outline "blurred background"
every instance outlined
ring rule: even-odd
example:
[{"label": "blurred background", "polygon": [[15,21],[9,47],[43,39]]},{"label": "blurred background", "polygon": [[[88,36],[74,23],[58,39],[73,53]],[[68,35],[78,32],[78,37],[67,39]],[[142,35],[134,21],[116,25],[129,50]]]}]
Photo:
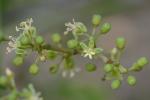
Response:
[{"label": "blurred background", "polygon": [[[55,32],[64,33],[65,29],[64,23],[70,21],[74,18],[76,21],[80,21],[85,23],[90,30],[91,24],[91,18],[93,14],[101,14],[103,17],[103,22],[109,22],[112,24],[112,28],[111,32],[101,39],[99,45],[106,49],[108,52],[114,45],[114,41],[116,37],[120,36],[124,36],[128,41],[127,46],[125,53],[122,58],[122,62],[125,66],[129,66],[141,56],[147,56],[150,60],[150,18],[150,0],[0,0],[0,31],[8,36],[16,34],[15,28],[19,23],[27,18],[33,18],[34,22],[34,26],[36,26],[39,33],[48,40],[50,39],[50,34]],[[19,68],[15,68],[12,64],[12,60],[15,55],[12,53],[8,55],[4,54],[7,43],[6,45],[0,46],[0,62],[1,70],[3,70],[8,66],[16,72],[16,76],[17,86],[20,88],[27,86],[28,83],[33,83],[38,91],[42,91],[42,96],[47,100],[149,100],[150,96],[150,66],[146,67],[142,72],[136,74],[138,82],[135,87],[129,87],[125,81],[119,90],[115,91],[110,88],[109,82],[101,82],[102,73],[101,62],[95,61],[99,67],[97,71],[92,73],[88,73],[83,71],[75,76],[73,79],[65,79],[60,76],[62,75],[50,75],[48,71],[49,66],[54,62],[45,63],[40,66],[41,71],[39,75],[35,76],[30,75],[27,71],[28,66],[32,63],[33,60],[31,56],[27,58],[23,66]],[[87,60],[83,60],[82,57],[74,57],[80,59],[77,62],[79,67],[84,67],[84,63]]]}]

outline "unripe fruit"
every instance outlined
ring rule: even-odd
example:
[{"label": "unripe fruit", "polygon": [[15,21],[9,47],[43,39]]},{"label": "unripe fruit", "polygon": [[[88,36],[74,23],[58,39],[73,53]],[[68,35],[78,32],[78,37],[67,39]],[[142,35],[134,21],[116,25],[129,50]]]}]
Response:
[{"label": "unripe fruit", "polygon": [[21,44],[26,45],[30,43],[30,42],[29,38],[24,36],[24,37],[21,38]]},{"label": "unripe fruit", "polygon": [[114,89],[118,89],[120,87],[121,83],[121,81],[119,80],[113,80],[111,84],[111,88]]},{"label": "unripe fruit", "polygon": [[67,43],[68,48],[72,48],[72,49],[77,47],[78,43],[78,41],[76,40],[71,39],[73,40],[69,40]]},{"label": "unripe fruit", "polygon": [[5,88],[7,85],[8,81],[6,77],[4,76],[0,76],[0,88]]},{"label": "unripe fruit", "polygon": [[39,66],[38,68],[37,64],[32,64],[29,68],[29,72],[33,75],[37,75],[39,71]]},{"label": "unripe fruit", "polygon": [[147,64],[148,64],[148,61],[146,57],[141,57],[137,62],[137,64],[141,67],[142,67]]},{"label": "unripe fruit", "polygon": [[92,22],[92,23],[94,26],[98,26],[100,23],[102,19],[103,18],[99,15],[93,15]]},{"label": "unripe fruit", "polygon": [[96,66],[93,64],[89,63],[85,65],[86,69],[88,72],[92,72],[96,70]]},{"label": "unripe fruit", "polygon": [[125,47],[126,42],[125,38],[121,37],[120,37],[116,39],[116,44],[117,48],[122,49]]},{"label": "unripe fruit", "polygon": [[136,83],[136,78],[133,76],[128,76],[127,81],[129,85],[134,86]]},{"label": "unripe fruit", "polygon": [[111,72],[113,68],[113,65],[111,64],[106,64],[104,67],[104,71],[107,72]]},{"label": "unripe fruit", "polygon": [[61,41],[61,37],[60,34],[56,33],[55,33],[53,34],[52,34],[51,38],[54,43],[59,43]]},{"label": "unripe fruit", "polygon": [[23,57],[19,56],[16,56],[13,60],[13,64],[16,66],[21,66],[23,63]]},{"label": "unripe fruit", "polygon": [[37,36],[35,40],[38,45],[39,43],[39,45],[43,43],[44,41],[43,37],[39,36]]},{"label": "unripe fruit", "polygon": [[53,74],[55,74],[58,70],[58,65],[53,65],[49,68],[49,72]]},{"label": "unripe fruit", "polygon": [[109,32],[111,28],[111,24],[109,23],[104,23],[101,28],[101,34],[105,34]]}]

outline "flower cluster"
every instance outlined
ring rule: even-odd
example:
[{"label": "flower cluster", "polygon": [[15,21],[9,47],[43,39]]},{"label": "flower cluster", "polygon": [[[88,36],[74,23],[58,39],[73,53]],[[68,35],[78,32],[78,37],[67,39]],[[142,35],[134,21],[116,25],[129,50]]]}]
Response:
[{"label": "flower cluster", "polygon": [[[102,23],[102,17],[99,15],[93,15],[91,23],[92,21],[93,30],[88,30],[86,26],[86,25],[81,22],[75,22],[74,18],[73,22],[69,22],[65,24],[67,28],[63,35],[67,36],[68,33],[73,36],[67,40],[64,40],[65,45],[62,45],[63,38],[62,37],[59,33],[53,33],[50,37],[51,43],[47,43],[45,42],[43,37],[39,35],[36,31],[36,28],[32,26],[33,19],[28,19],[25,21],[20,23],[19,27],[16,27],[16,30],[20,32],[20,35],[16,38],[10,37],[6,40],[10,41],[8,43],[7,51],[8,53],[14,50],[16,51],[16,57],[13,61],[13,62],[16,66],[20,66],[22,65],[27,54],[29,54],[27,50],[29,50],[33,52],[36,52],[37,56],[36,55],[35,62],[30,66],[29,67],[29,72],[34,75],[38,74],[40,70],[39,69],[39,62],[46,62],[44,61],[59,59],[60,61],[54,65],[50,65],[49,69],[50,73],[55,74],[53,73],[61,72],[63,77],[69,76],[70,78],[74,77],[76,72],[78,72],[83,68],[81,67],[76,67],[80,65],[76,65],[74,56],[79,55],[90,60],[99,59],[104,63],[104,67],[103,68],[105,73],[103,78],[102,76],[102,80],[111,80],[112,82],[111,86],[114,90],[120,87],[121,83],[126,75],[128,75],[127,78],[127,83],[132,86],[136,84],[136,78],[130,74],[133,72],[136,72],[141,71],[144,67],[144,66],[148,64],[148,61],[146,57],[142,57],[136,62],[131,66],[126,68],[125,66],[121,64],[120,60],[126,46],[126,42],[125,38],[121,37],[118,37],[115,42],[116,46],[108,53],[99,45],[97,44],[98,38],[108,33],[111,29],[111,24],[107,22],[106,23]],[[96,70],[97,66],[89,61],[85,66],[85,70],[92,72]],[[0,38],[0,42],[1,41],[6,39]]]}]

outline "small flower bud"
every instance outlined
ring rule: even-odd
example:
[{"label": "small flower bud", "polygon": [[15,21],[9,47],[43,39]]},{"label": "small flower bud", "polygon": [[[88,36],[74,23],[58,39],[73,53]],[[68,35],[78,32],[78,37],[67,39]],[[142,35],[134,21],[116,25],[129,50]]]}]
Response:
[{"label": "small flower bud", "polygon": [[111,64],[106,64],[104,67],[104,71],[107,72],[111,72],[113,69],[113,65]]},{"label": "small flower bud", "polygon": [[52,34],[51,38],[54,43],[59,43],[61,41],[61,37],[60,34],[56,33],[55,33],[53,34]]},{"label": "small flower bud", "polygon": [[141,57],[137,62],[137,64],[141,67],[146,66],[144,65],[148,64],[148,59],[145,57]]},{"label": "small flower bud", "polygon": [[58,70],[58,65],[56,64],[57,65],[52,65],[49,69],[49,71],[50,73],[55,74]]},{"label": "small flower bud", "polygon": [[113,80],[111,84],[111,88],[114,89],[118,89],[120,87],[121,83],[121,81],[119,80]]},{"label": "small flower bud", "polygon": [[13,61],[13,64],[16,66],[21,66],[22,65],[24,60],[22,56],[16,56]]},{"label": "small flower bud", "polygon": [[92,22],[92,23],[94,26],[98,26],[101,22],[102,17],[99,15],[93,15]]},{"label": "small flower bud", "polygon": [[96,66],[93,64],[89,63],[85,65],[86,69],[88,72],[92,72],[96,70]]},{"label": "small flower bud", "polygon": [[130,86],[134,86],[136,83],[136,78],[133,76],[129,76],[128,75],[127,82]]},{"label": "small flower bud", "polygon": [[32,64],[29,68],[29,73],[31,73],[33,75],[37,75],[39,72],[39,66],[38,68],[37,64]]},{"label": "small flower bud", "polygon": [[117,48],[122,49],[124,49],[126,42],[125,38],[121,37],[120,37],[116,39],[116,44]]},{"label": "small flower bud", "polygon": [[111,24],[109,23],[104,23],[101,28],[101,34],[105,34],[109,32],[111,28]]},{"label": "small flower bud", "polygon": [[37,36],[35,40],[37,44],[41,45],[44,41],[43,37],[39,36]]},{"label": "small flower bud", "polygon": [[70,39],[67,43],[68,48],[72,48],[72,49],[77,47],[78,43],[78,41],[73,39],[71,41]]},{"label": "small flower bud", "polygon": [[28,37],[25,36],[21,38],[21,44],[26,45],[30,43],[30,41]]}]

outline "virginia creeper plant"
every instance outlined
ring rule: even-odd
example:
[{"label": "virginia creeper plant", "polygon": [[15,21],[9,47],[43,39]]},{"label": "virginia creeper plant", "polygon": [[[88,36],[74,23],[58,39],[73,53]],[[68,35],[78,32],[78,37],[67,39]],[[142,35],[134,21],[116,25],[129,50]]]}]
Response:
[{"label": "virginia creeper plant", "polygon": [[[107,23],[102,23],[102,17],[99,15],[93,15],[92,20],[91,22],[93,26],[93,30],[92,31],[88,30],[86,26],[81,22],[76,22],[73,18],[72,22],[65,23],[66,30],[64,31],[62,37],[62,34],[56,33],[51,34],[50,38],[51,42],[49,43],[45,42],[45,39],[40,35],[39,35],[34,26],[32,26],[33,21],[32,18],[28,19],[27,20],[22,22],[16,27],[16,31],[19,33],[16,37],[12,36],[7,37],[2,34],[0,34],[0,43],[4,42],[8,42],[8,47],[6,47],[6,53],[8,54],[12,52],[15,52],[16,56],[13,60],[13,64],[17,66],[21,66],[23,63],[26,56],[33,52],[36,52],[36,56],[35,60],[32,65],[28,67],[29,73],[30,73],[34,75],[38,74],[40,72],[39,68],[39,64],[40,62],[44,62],[50,60],[57,60],[55,59],[60,58],[58,63],[54,64],[49,67],[49,71],[52,75],[56,73],[61,72],[62,76],[65,77],[74,77],[74,76],[77,72],[82,71],[79,69],[83,66],[78,67],[75,65],[74,58],[75,55],[79,55],[83,57],[83,58],[87,58],[89,59],[89,63],[85,64],[85,70],[89,72],[91,72],[96,71],[97,67],[102,67],[103,71],[104,71],[104,75],[102,78],[103,81],[111,81],[111,88],[114,89],[118,89],[125,78],[127,82],[130,86],[134,86],[136,84],[136,80],[135,76],[132,75],[133,72],[137,72],[141,71],[144,67],[144,66],[148,64],[148,61],[146,57],[142,57],[138,59],[129,67],[125,67],[125,66],[121,64],[120,60],[122,55],[124,52],[126,45],[126,41],[124,37],[118,37],[115,42],[116,46],[109,51],[111,52],[106,52],[104,48],[103,48],[97,44],[100,37],[101,37],[107,34],[111,29],[111,24],[106,22]],[[1,80],[4,81],[3,78],[8,78],[10,82],[11,81],[15,81],[11,74],[9,75],[7,71],[7,76],[1,76],[2,79],[0,79],[0,84],[1,86],[5,85]],[[97,66],[93,63],[90,63],[90,60],[95,60],[93,59],[98,59],[102,61],[103,62],[103,66]],[[28,92],[34,95],[36,93],[35,92],[32,86],[28,86],[30,87],[26,90],[27,94]],[[63,38],[68,36],[73,35],[71,36],[73,37],[66,41],[66,45],[62,45]],[[12,92],[12,93],[17,92],[15,86],[11,88],[15,88]],[[15,83],[11,84],[9,82],[9,85],[13,85]],[[41,100],[40,97],[39,99],[35,99],[37,100]],[[11,76],[10,80],[8,76]],[[21,93],[22,94],[25,92]],[[39,96],[38,94],[37,97]]]}]

